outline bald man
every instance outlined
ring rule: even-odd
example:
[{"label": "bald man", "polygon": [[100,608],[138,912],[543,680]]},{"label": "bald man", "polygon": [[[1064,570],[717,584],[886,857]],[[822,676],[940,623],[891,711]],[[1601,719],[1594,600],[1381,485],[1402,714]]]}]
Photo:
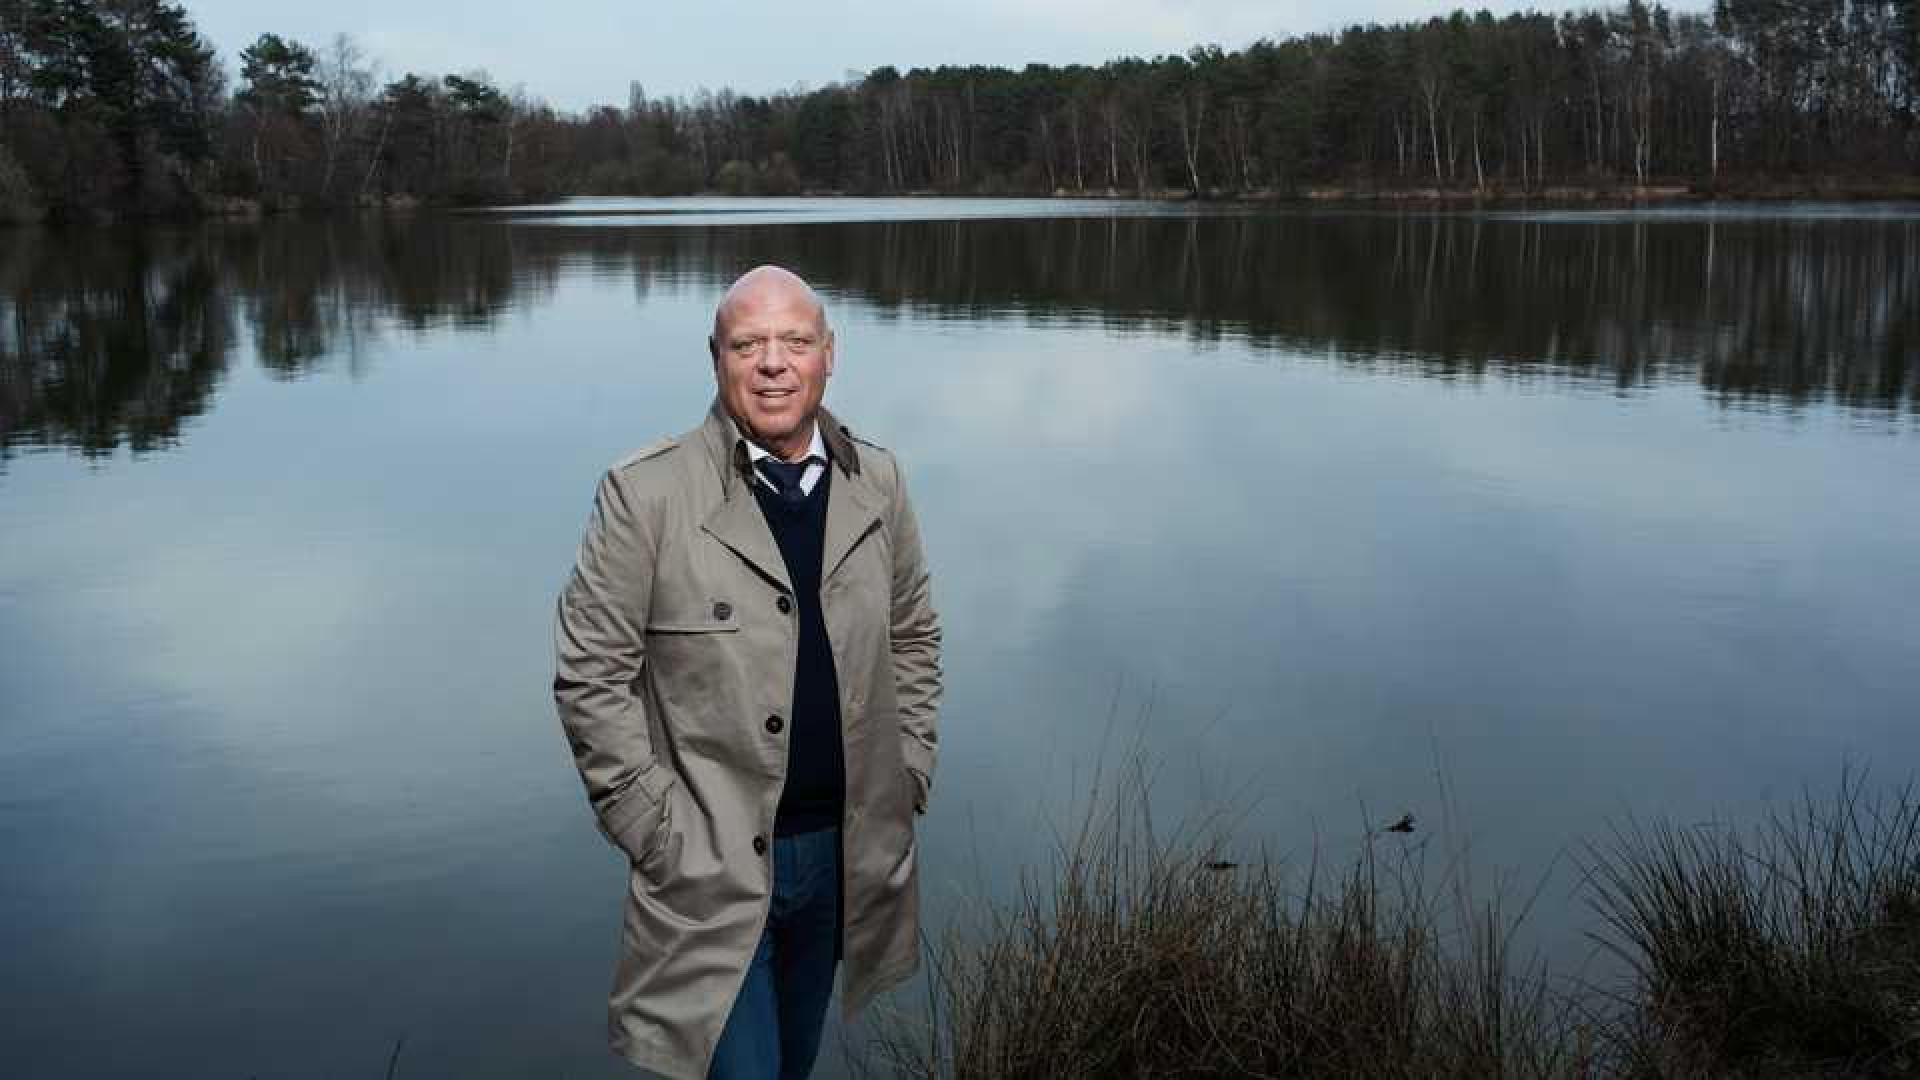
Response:
[{"label": "bald man", "polygon": [[645,447],[607,469],[557,615],[556,706],[601,833],[628,859],[623,945],[609,1004],[611,1047],[638,1067],[670,1078],[802,1078],[816,1058],[837,967],[846,1016],[914,972],[918,961],[916,813],[925,813],[936,753],[935,718],[941,691],[940,631],[915,518],[894,456],[856,435],[820,404],[835,363],[835,339],[822,302],[805,282],[784,268],[758,267],[735,281],[718,304],[708,345],[718,392],[703,424]]}]

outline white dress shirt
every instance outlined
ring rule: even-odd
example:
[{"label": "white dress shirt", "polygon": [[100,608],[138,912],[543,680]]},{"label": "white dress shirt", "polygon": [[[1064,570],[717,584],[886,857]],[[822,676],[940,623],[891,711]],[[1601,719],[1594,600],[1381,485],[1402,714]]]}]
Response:
[{"label": "white dress shirt", "polygon": [[[826,449],[817,421],[813,426],[807,454],[811,459],[800,480],[800,487],[804,495],[810,495],[814,487],[825,471],[824,463],[827,459]],[[746,440],[750,462],[754,467],[754,477],[769,490],[777,493],[777,489],[757,467],[759,461],[764,458],[779,459],[753,441]]]}]

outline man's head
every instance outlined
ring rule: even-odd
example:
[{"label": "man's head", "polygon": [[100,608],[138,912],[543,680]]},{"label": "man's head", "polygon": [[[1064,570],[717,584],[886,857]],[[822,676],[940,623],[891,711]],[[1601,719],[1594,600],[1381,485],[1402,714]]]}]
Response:
[{"label": "man's head", "polygon": [[782,267],[761,266],[747,272],[732,284],[716,309],[709,343],[721,403],[744,434],[778,457],[792,461],[804,454],[810,442],[814,420],[833,366],[833,337],[821,301],[801,278]]}]

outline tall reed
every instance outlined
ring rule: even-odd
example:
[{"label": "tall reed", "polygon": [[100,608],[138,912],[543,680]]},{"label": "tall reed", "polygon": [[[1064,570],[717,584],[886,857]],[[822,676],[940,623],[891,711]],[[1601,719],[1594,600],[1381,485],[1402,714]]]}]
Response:
[{"label": "tall reed", "polygon": [[1774,811],[1755,829],[1631,822],[1588,850],[1586,874],[1602,928],[1596,939],[1625,962],[1633,976],[1615,1032],[1615,1053],[1624,1076],[1920,1076],[1920,804],[1911,785],[1888,794],[1869,794],[1857,774],[1846,773],[1829,799],[1806,794],[1796,808]]},{"label": "tall reed", "polygon": [[875,1057],[895,1077],[985,1080],[1160,1077],[1551,1078],[1589,1075],[1582,1036],[1570,1004],[1549,990],[1543,969],[1516,965],[1509,949],[1514,923],[1497,904],[1473,905],[1462,890],[1433,889],[1449,877],[1424,870],[1424,847],[1377,834],[1340,870],[1331,873],[1316,857],[1296,875],[1268,857],[1230,864],[1204,827],[1155,835],[1143,767],[1122,798],[1090,810],[1047,880],[1027,882],[1017,903],[987,910],[980,932],[959,934],[933,950],[926,1014],[882,1032]]},{"label": "tall reed", "polygon": [[1266,855],[1238,864],[1226,861],[1218,822],[1156,834],[1146,768],[1136,762],[1120,796],[1092,804],[1045,877],[1028,877],[1016,902],[981,906],[973,925],[931,948],[926,1005],[882,1027],[868,1054],[854,1055],[865,1070],[913,1080],[999,1080],[1160,1077],[1471,1078],[1920,1077],[1920,797],[1913,786],[1873,795],[1857,773],[1843,773],[1835,796],[1804,798],[1747,829],[1629,821],[1583,849],[1582,876],[1602,947],[1623,963],[1624,986],[1549,982],[1543,965],[1514,957],[1513,932],[1525,915],[1471,890],[1464,855],[1430,868],[1424,844],[1374,833],[1351,860],[1332,870],[1317,854],[1296,872]]}]

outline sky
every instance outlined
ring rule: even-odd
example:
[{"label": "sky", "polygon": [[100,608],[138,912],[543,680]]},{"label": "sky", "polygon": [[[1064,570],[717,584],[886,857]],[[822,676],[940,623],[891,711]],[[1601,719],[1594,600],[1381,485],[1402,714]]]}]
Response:
[{"label": "sky", "polygon": [[[500,85],[567,111],[627,102],[629,83],[637,81],[653,97],[690,95],[702,88],[752,94],[820,87],[889,63],[901,69],[950,63],[1021,67],[1031,62],[1095,64],[1117,56],[1182,52],[1199,43],[1238,49],[1256,40],[1332,30],[1355,23],[1405,21],[1462,7],[1504,12],[1593,7],[1591,0],[1480,0],[1476,3],[1441,0],[860,0],[812,6],[763,0],[710,0],[668,5],[626,0],[374,0],[185,0],[185,6],[232,73],[240,50],[267,31],[317,47],[343,32],[360,42],[388,80],[410,71],[432,74],[484,70]],[[1668,0],[1671,11],[1706,10],[1710,0]]]}]

